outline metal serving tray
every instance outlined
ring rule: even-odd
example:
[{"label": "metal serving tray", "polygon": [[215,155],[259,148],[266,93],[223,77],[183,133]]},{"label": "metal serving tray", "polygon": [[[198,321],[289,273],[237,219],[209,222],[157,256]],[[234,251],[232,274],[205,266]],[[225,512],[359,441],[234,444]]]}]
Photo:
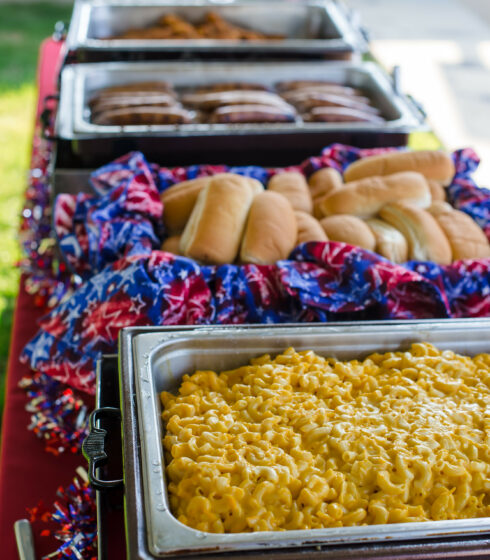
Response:
[{"label": "metal serving tray", "polygon": [[[490,351],[490,320],[449,320],[420,322],[413,321],[378,323],[323,325],[248,326],[242,327],[130,328],[121,330],[119,351],[120,381],[124,439],[123,443],[128,551],[131,558],[147,558],[206,553],[234,552],[258,550],[262,553],[300,547],[321,547],[317,550],[327,554],[331,547],[363,543],[361,555],[385,557],[378,547],[389,546],[393,555],[394,543],[403,543],[410,548],[410,541],[415,540],[459,538],[460,542],[474,534],[487,539],[490,531],[490,518],[380,525],[374,527],[364,526],[300,531],[221,534],[204,533],[185,526],[176,520],[170,512],[165,479],[165,463],[162,442],[163,431],[160,420],[161,407],[158,394],[163,390],[176,391],[183,375],[198,369],[220,370],[237,367],[264,353],[279,353],[290,345],[299,350],[310,349],[324,355],[332,355],[340,359],[350,359],[364,356],[371,352],[404,349],[414,341],[428,341],[442,348],[470,355]],[[432,548],[433,557],[450,558],[453,551],[446,541],[445,555],[439,556],[437,545]],[[143,481],[142,494],[134,482],[141,474]],[[458,556],[460,549],[455,545],[454,557]],[[476,546],[470,538],[468,546]],[[408,554],[409,559],[417,556]]]},{"label": "metal serving tray", "polygon": [[[104,163],[132,149],[140,149],[150,158],[160,163],[178,165],[204,163],[237,163],[280,165],[281,154],[285,164],[300,162],[303,157],[318,152],[330,142],[343,142],[362,147],[405,145],[410,131],[425,129],[424,115],[414,102],[402,94],[388,75],[373,63],[318,62],[314,63],[286,62],[194,62],[132,63],[120,62],[64,66],[61,77],[61,94],[55,129],[58,140],[71,142],[73,151],[84,163]],[[178,90],[195,86],[225,81],[249,81],[271,86],[282,80],[299,79],[323,79],[365,90],[386,121],[380,124],[364,123],[310,123],[306,122],[267,124],[204,124],[104,126],[91,123],[88,101],[100,89],[115,85],[157,79],[168,80]],[[275,159],[267,156],[276,151]]]},{"label": "metal serving tray", "polygon": [[[96,491],[97,531],[97,542],[98,560],[108,560],[112,558],[109,551],[114,548],[116,540],[120,548],[123,548],[124,538],[121,534],[121,528],[124,524],[123,509],[123,494],[121,488],[116,488],[110,492]],[[97,409],[108,407],[120,408],[119,396],[118,367],[117,355],[104,355],[97,363],[95,405]],[[122,469],[122,445],[120,436],[114,428],[114,421],[107,419],[101,419],[98,423],[98,427],[104,429],[108,432],[107,442],[105,447],[110,459],[106,465],[97,469],[96,473],[98,478],[104,480],[121,478]]]},{"label": "metal serving tray", "polygon": [[[334,59],[347,59],[367,48],[364,31],[351,20],[346,8],[331,0],[309,0],[299,3],[280,0],[274,0],[262,3],[257,1],[237,1],[187,0],[182,2],[155,0],[78,0],[75,4],[67,39],[67,47],[70,57],[85,62],[107,60],[118,60],[188,58],[291,58],[320,57]],[[165,14],[174,13],[193,23],[201,21],[206,13],[212,10],[218,13],[228,22],[264,33],[286,36],[285,40],[249,41],[244,42],[216,40],[180,40],[104,39],[124,32],[131,28],[144,28],[152,25]]]}]

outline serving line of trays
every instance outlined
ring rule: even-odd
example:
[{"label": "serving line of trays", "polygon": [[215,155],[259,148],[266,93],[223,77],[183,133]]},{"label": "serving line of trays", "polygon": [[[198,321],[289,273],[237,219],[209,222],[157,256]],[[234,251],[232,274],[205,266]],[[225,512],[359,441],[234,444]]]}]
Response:
[{"label": "serving line of trays", "polygon": [[[263,3],[256,1],[238,1],[216,2],[209,0],[187,0],[182,2],[155,0],[77,0],[75,4],[67,39],[68,61],[91,62],[107,60],[168,60],[174,58],[276,58],[299,59],[303,58],[348,59],[359,57],[360,53],[367,50],[366,33],[353,20],[353,16],[341,3],[330,0],[309,0],[302,2],[275,0]],[[167,38],[155,34],[150,38],[143,33],[132,38],[125,37],[124,33],[131,29],[147,29],[166,16],[173,15],[194,25],[201,21],[211,12],[232,25],[277,37],[271,39],[244,41],[225,39]]]},{"label": "serving line of trays", "polygon": [[[171,165],[182,165],[200,163],[213,163],[282,165],[303,159],[331,142],[339,142],[362,147],[399,146],[406,145],[410,131],[426,129],[423,111],[409,98],[401,93],[395,82],[374,63],[325,62],[194,62],[133,63],[123,62],[68,65],[62,69],[60,101],[55,124],[55,136],[59,142],[69,145],[75,157],[85,166],[100,165],[130,150],[141,150],[151,159]],[[258,83],[267,88],[288,80],[318,80],[358,89],[366,95],[383,120],[376,122],[305,122],[299,117],[292,122],[274,123],[201,123],[116,126],[92,123],[89,103],[99,91],[109,87],[147,82],[157,80],[168,82],[179,93],[194,87],[207,86],[224,82]]]},{"label": "serving line of trays", "polygon": [[[339,323],[335,325],[302,325],[219,327],[164,327],[130,328],[121,330],[119,348],[119,382],[116,381],[116,358],[110,357],[99,362],[97,396],[98,427],[110,429],[110,437],[114,441],[114,421],[109,427],[105,407],[120,408],[123,458],[124,503],[126,524],[127,558],[148,559],[170,557],[203,558],[244,558],[294,559],[299,558],[399,558],[403,559],[488,557],[490,518],[422,522],[348,527],[296,531],[225,534],[203,533],[179,523],[169,510],[162,437],[160,391],[176,391],[183,375],[198,369],[221,370],[238,367],[265,353],[276,354],[293,345],[298,352],[307,349],[339,359],[361,358],[370,353],[405,350],[414,342],[429,342],[441,349],[471,355],[490,351],[488,336],[490,320],[409,321],[384,323]],[[104,480],[108,473],[105,467],[97,469],[98,483],[105,492],[98,492],[100,559],[106,558],[104,551],[110,546],[110,518],[121,503],[112,497]],[[108,451],[112,472],[121,473],[119,451],[116,445],[115,457]]]},{"label": "serving line of trays", "polygon": [[[53,193],[89,191],[89,171],[131,150],[142,150],[148,159],[170,167],[206,163],[211,164],[283,166],[299,163],[333,141],[368,148],[406,145],[410,131],[425,129],[425,116],[416,103],[401,93],[397,83],[375,64],[358,62],[366,46],[363,35],[339,2],[266,2],[186,2],[77,0],[67,39],[68,55],[60,78],[60,100],[55,124],[56,156],[52,161]],[[98,368],[96,425],[109,430],[110,445],[104,450],[98,434],[91,456],[109,454],[110,470],[92,465],[91,477],[98,476],[101,488],[108,476],[117,487],[120,470],[123,476],[127,558],[145,560],[168,557],[293,559],[298,558],[399,558],[403,559],[485,557],[489,546],[490,518],[337,528],[304,531],[216,534],[200,532],[180,524],[169,510],[162,439],[160,390],[176,390],[183,375],[198,368],[219,370],[238,366],[265,352],[278,353],[290,345],[343,359],[365,356],[368,352],[398,350],[415,341],[431,342],[441,348],[472,355],[488,351],[489,320],[414,321],[321,325],[129,328],[120,333],[118,380],[115,357],[103,359]],[[384,121],[375,123],[316,123],[299,120],[289,123],[146,125],[109,126],[92,123],[89,103],[100,89],[124,84],[158,80],[169,82],[178,93],[192,87],[224,82],[259,82],[268,88],[283,80],[324,80],[365,92]],[[208,39],[132,39],[117,37],[131,28],[152,26],[160,17],[173,14],[197,25],[211,10],[231,24],[284,38],[244,42]],[[120,508],[123,497],[121,488],[97,494],[100,560],[111,557],[111,536],[120,536],[122,525],[112,524],[110,510]],[[122,462],[115,435],[116,413],[102,410],[106,405],[122,411]]]}]

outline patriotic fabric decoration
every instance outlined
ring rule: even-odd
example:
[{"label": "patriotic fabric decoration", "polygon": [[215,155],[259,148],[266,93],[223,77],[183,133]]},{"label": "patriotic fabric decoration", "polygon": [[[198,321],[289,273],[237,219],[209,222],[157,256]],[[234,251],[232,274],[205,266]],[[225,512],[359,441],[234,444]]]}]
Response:
[{"label": "patriotic fabric decoration", "polygon": [[41,502],[36,506],[27,510],[31,522],[40,521],[47,527],[40,532],[40,537],[54,537],[61,543],[58,549],[44,557],[43,560],[97,560],[97,526],[95,492],[89,485],[87,473],[83,467],[78,467],[71,483],[66,488],[59,486],[56,493],[56,498],[51,511]]},{"label": "patriotic fabric decoration", "polygon": [[[446,267],[428,263],[411,262],[396,265],[371,252],[336,242],[303,244],[294,250],[289,259],[269,266],[244,265],[200,266],[195,261],[157,250],[165,234],[160,228],[163,207],[158,194],[173,184],[187,179],[229,171],[251,176],[264,182],[278,170],[256,167],[196,166],[168,169],[149,164],[141,153],[133,152],[94,172],[91,183],[96,194],[62,195],[57,199],[54,222],[61,250],[69,266],[85,281],[76,292],[41,321],[39,332],[24,350],[23,357],[32,367],[78,389],[90,393],[94,392],[95,360],[102,354],[116,351],[119,328],[127,326],[151,325],[221,324],[307,322],[350,320],[453,318],[490,316],[490,259],[458,262]],[[471,173],[479,163],[473,150],[462,150],[454,153],[457,174],[447,192],[452,203],[478,220],[490,238],[490,191],[479,189],[471,179]],[[308,176],[322,167],[331,166],[341,170],[356,159],[383,152],[387,149],[363,150],[334,144],[295,168]]]},{"label": "patriotic fabric decoration", "polygon": [[128,326],[307,322],[374,319],[412,319],[490,316],[490,260],[458,262],[444,267],[429,263],[409,263],[405,266],[396,265],[371,252],[337,242],[314,242],[301,245],[292,254],[290,259],[267,266],[246,265],[200,266],[193,260],[159,251],[146,255],[122,258],[82,285],[71,298],[60,305],[41,321],[39,332],[24,350],[23,357],[31,367],[85,392],[93,393],[95,385],[95,361],[102,353],[113,353],[117,347],[117,338],[120,328]]},{"label": "patriotic fabric decoration", "polygon": [[[235,167],[201,165],[184,168],[160,168],[147,162],[141,153],[133,152],[94,172],[91,179],[96,196],[82,193],[76,196],[65,194],[58,196],[55,205],[54,226],[62,254],[71,271],[85,279],[102,270],[107,265],[123,257],[134,255],[149,255],[152,250],[158,249],[164,236],[161,224],[163,207],[158,194],[170,186],[181,181],[228,171],[253,177],[264,183],[278,170],[253,166]],[[449,200],[455,207],[467,213],[479,223],[490,239],[490,191],[478,188],[471,178],[471,173],[478,167],[479,159],[471,149],[454,152],[456,175],[447,191]],[[365,150],[339,145],[334,145],[325,149],[320,156],[310,158],[301,164],[287,169],[300,171],[307,176],[324,167],[334,167],[341,170],[357,159],[378,153],[387,152],[386,148]]]},{"label": "patriotic fabric decoration", "polygon": [[476,170],[479,164],[480,160],[473,150],[469,149],[464,149],[454,153],[454,160],[456,167],[456,173],[452,183],[447,190],[447,196],[450,203],[456,208],[469,214],[483,229],[490,240],[490,190],[478,187],[471,177],[472,172]]}]

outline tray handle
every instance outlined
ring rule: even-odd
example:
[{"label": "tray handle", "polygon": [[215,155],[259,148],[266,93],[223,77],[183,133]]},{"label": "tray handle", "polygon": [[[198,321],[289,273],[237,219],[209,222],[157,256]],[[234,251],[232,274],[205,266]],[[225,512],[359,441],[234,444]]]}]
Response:
[{"label": "tray handle", "polygon": [[427,118],[427,113],[422,103],[411,95],[412,94],[405,94],[405,95],[408,100],[419,114],[420,116],[421,122],[425,122]]},{"label": "tray handle", "polygon": [[106,463],[108,457],[105,451],[105,438],[108,430],[98,427],[98,422],[100,418],[107,417],[115,418],[121,420],[121,413],[118,408],[110,407],[103,407],[95,410],[90,414],[89,421],[89,433],[82,445],[82,451],[84,456],[88,462],[88,476],[91,487],[97,490],[104,490],[117,487],[123,484],[123,479],[109,480],[102,480],[97,477],[96,473],[96,469]]},{"label": "tray handle", "polygon": [[421,102],[416,99],[410,94],[403,94],[401,86],[401,71],[400,66],[397,65],[393,67],[391,75],[394,90],[396,94],[400,97],[404,98],[418,116],[420,124],[424,124],[427,118],[427,113],[424,108]]},{"label": "tray handle", "polygon": [[59,94],[53,94],[45,96],[43,104],[43,109],[40,115],[41,135],[44,139],[54,141],[58,139],[52,132],[52,124],[56,107],[59,101]]},{"label": "tray handle", "polygon": [[65,39],[67,26],[64,21],[57,21],[54,26],[52,37],[55,41],[62,41]]}]

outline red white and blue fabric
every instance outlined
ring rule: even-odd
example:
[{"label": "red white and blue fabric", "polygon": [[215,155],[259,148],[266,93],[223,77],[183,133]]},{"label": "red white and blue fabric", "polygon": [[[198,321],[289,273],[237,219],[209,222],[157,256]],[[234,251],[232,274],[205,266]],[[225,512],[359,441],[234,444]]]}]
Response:
[{"label": "red white and blue fabric", "polygon": [[128,326],[157,325],[269,323],[381,319],[413,319],[490,316],[490,261],[464,261],[443,267],[428,263],[410,263],[406,266],[395,265],[373,253],[341,243],[304,243],[293,252],[290,259],[267,266],[244,265],[200,266],[193,260],[159,251],[147,255],[127,257],[114,263],[82,285],[73,295],[42,320],[38,334],[25,348],[23,356],[32,367],[81,390],[94,392],[95,361],[102,353],[113,353],[117,347],[117,336],[120,328]]},{"label": "red white and blue fabric", "polygon": [[[91,394],[95,385],[95,360],[102,354],[116,351],[119,328],[128,326],[159,325],[324,322],[347,320],[453,318],[490,316],[490,259],[458,262],[446,267],[420,261],[396,265],[374,253],[337,242],[306,243],[296,248],[288,259],[269,266],[243,265],[201,266],[193,260],[157,250],[163,234],[158,228],[163,210],[158,193],[178,181],[232,169],[221,166],[197,166],[186,168],[167,169],[149,165],[140,153],[132,153],[95,172],[91,178],[98,195],[59,196],[55,211],[55,224],[60,246],[71,267],[85,280],[71,298],[61,304],[42,320],[38,334],[25,348],[23,357],[32,367]],[[449,190],[452,203],[477,219],[490,235],[490,192],[477,188],[470,176],[478,161],[471,149],[454,153],[457,174]],[[362,150],[335,145],[297,167],[307,175],[324,166],[345,167],[349,162],[382,150]],[[277,170],[248,167],[231,170],[265,180]]]},{"label": "red white and blue fabric", "polygon": [[[72,271],[85,279],[102,270],[106,265],[123,257],[146,254],[159,247],[164,234],[161,223],[163,209],[158,194],[170,186],[181,181],[228,171],[253,177],[265,183],[278,169],[266,169],[256,166],[236,167],[200,165],[183,168],[160,168],[147,162],[141,153],[133,152],[94,172],[91,178],[94,195],[83,193],[76,196],[64,194],[57,197],[54,215],[54,228],[62,255]],[[490,239],[490,191],[478,187],[470,177],[480,161],[472,150],[466,149],[453,153],[457,174],[447,191],[449,201],[457,208],[469,214],[480,224]],[[300,165],[287,168],[303,172],[306,176],[323,167],[334,167],[341,170],[357,159],[386,151],[386,149],[363,150],[341,145],[334,145],[325,149],[320,156],[310,158]]]}]

